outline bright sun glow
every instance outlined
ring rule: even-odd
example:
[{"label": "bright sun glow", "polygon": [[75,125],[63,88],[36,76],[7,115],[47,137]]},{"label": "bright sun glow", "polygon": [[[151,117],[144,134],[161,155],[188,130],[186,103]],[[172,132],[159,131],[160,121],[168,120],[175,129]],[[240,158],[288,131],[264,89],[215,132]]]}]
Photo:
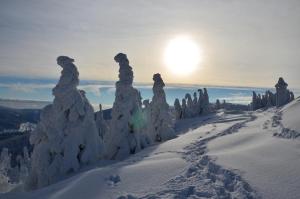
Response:
[{"label": "bright sun glow", "polygon": [[194,41],[188,37],[182,37],[184,36],[180,37],[177,37],[171,40],[168,44],[165,50],[164,57],[165,64],[166,64],[170,71],[177,75],[187,75],[191,73],[196,70],[197,67],[202,60],[202,51]]}]

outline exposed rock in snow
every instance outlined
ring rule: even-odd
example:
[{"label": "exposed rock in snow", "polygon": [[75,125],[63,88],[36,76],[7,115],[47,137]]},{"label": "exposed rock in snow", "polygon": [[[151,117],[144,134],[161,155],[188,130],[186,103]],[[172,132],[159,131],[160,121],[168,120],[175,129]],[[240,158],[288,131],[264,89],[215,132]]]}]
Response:
[{"label": "exposed rock in snow", "polygon": [[85,92],[76,88],[79,82],[79,74],[76,67],[73,63],[74,59],[64,56],[57,57],[57,62],[62,68],[61,76],[58,83],[53,90],[54,100],[53,105],[48,105],[42,110],[39,122],[36,129],[31,133],[30,141],[34,148],[32,155],[31,168],[30,174],[26,184],[28,189],[34,189],[46,186],[57,181],[62,178],[70,172],[76,172],[83,164],[87,164],[95,161],[102,156],[103,148],[103,144],[101,139],[98,134],[94,118],[94,111],[92,107],[85,96]]},{"label": "exposed rock in snow", "polygon": [[114,58],[117,63],[119,63],[119,80],[116,84],[116,88],[115,99],[112,110],[112,118],[110,126],[110,131],[107,135],[105,139],[107,144],[107,158],[112,159],[120,159],[124,158],[141,150],[141,138],[142,140],[141,131],[142,127],[143,129],[144,123],[141,108],[141,98],[139,92],[132,86],[133,78],[133,72],[126,55],[122,53],[118,53]]},{"label": "exposed rock in snow", "polygon": [[151,140],[158,142],[167,140],[175,137],[174,131],[173,128],[173,123],[169,108],[169,105],[167,104],[166,99],[165,93],[163,89],[165,85],[159,73],[153,75],[154,84],[153,87],[153,95],[154,93],[152,100],[150,104],[151,113],[150,124],[150,130]]}]

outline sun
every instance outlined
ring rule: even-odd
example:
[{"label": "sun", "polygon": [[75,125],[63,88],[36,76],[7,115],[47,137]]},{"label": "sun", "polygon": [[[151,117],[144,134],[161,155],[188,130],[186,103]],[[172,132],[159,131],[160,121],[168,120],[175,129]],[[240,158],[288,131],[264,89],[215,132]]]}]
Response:
[{"label": "sun", "polygon": [[188,75],[195,71],[200,63],[202,62],[202,49],[198,46],[196,42],[191,39],[190,37],[184,36],[179,36],[169,41],[169,42],[165,49],[164,58],[165,63],[171,72],[177,75]]}]

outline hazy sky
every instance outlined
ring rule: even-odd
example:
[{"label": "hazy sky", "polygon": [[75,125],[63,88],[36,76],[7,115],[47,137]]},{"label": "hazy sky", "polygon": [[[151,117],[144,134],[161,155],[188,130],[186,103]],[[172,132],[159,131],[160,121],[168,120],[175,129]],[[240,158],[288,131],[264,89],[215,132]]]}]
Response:
[{"label": "hazy sky", "polygon": [[[123,52],[127,54],[134,71],[135,81],[140,82],[152,82],[152,74],[159,72],[167,83],[184,83],[251,86],[273,86],[279,76],[283,76],[291,87],[300,87],[300,0],[184,0],[112,0],[102,1],[91,0],[87,1],[71,0],[0,0],[0,75],[5,76],[19,76],[32,78],[41,77],[53,78],[59,76],[60,70],[55,61],[58,55],[67,55],[74,58],[79,69],[81,79],[110,80],[117,80],[118,68],[112,57],[119,52]],[[178,35],[190,35],[203,50],[204,60],[192,75],[183,77],[173,75],[164,64],[163,55],[167,42]]]}]

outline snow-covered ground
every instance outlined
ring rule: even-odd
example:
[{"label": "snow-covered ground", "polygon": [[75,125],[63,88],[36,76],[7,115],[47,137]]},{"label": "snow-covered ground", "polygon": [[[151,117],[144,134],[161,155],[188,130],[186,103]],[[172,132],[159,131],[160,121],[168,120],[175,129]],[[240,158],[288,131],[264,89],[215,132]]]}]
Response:
[{"label": "snow-covered ground", "polygon": [[69,199],[84,198],[99,199],[120,198],[124,199],[147,198],[270,198],[300,198],[300,160],[299,139],[284,139],[287,137],[274,136],[274,134],[282,133],[282,129],[290,129],[296,132],[300,132],[299,125],[300,101],[297,99],[280,111],[274,108],[266,111],[259,110],[253,113],[245,112],[221,112],[206,117],[184,120],[177,123],[176,129],[179,134],[177,138],[168,141],[148,148],[132,156],[125,160],[104,166],[95,165],[84,171],[63,181],[33,192],[14,192],[0,195],[0,198],[14,199],[19,198],[37,198],[54,199],[58,198]]},{"label": "snow-covered ground", "polygon": [[[285,198],[292,198],[296,199],[300,198],[300,144],[299,139],[286,139],[272,135],[281,132],[283,128],[290,129],[300,133],[299,117],[300,111],[300,98],[289,104],[280,111],[273,109],[263,112],[259,111],[255,113],[256,119],[246,124],[243,128],[239,129],[237,133],[213,140],[208,145],[209,150],[208,155],[216,159],[216,163],[232,170],[239,170],[235,173],[240,173],[247,182],[264,198],[280,199]],[[278,115],[282,115],[282,120],[278,120]]]}]

